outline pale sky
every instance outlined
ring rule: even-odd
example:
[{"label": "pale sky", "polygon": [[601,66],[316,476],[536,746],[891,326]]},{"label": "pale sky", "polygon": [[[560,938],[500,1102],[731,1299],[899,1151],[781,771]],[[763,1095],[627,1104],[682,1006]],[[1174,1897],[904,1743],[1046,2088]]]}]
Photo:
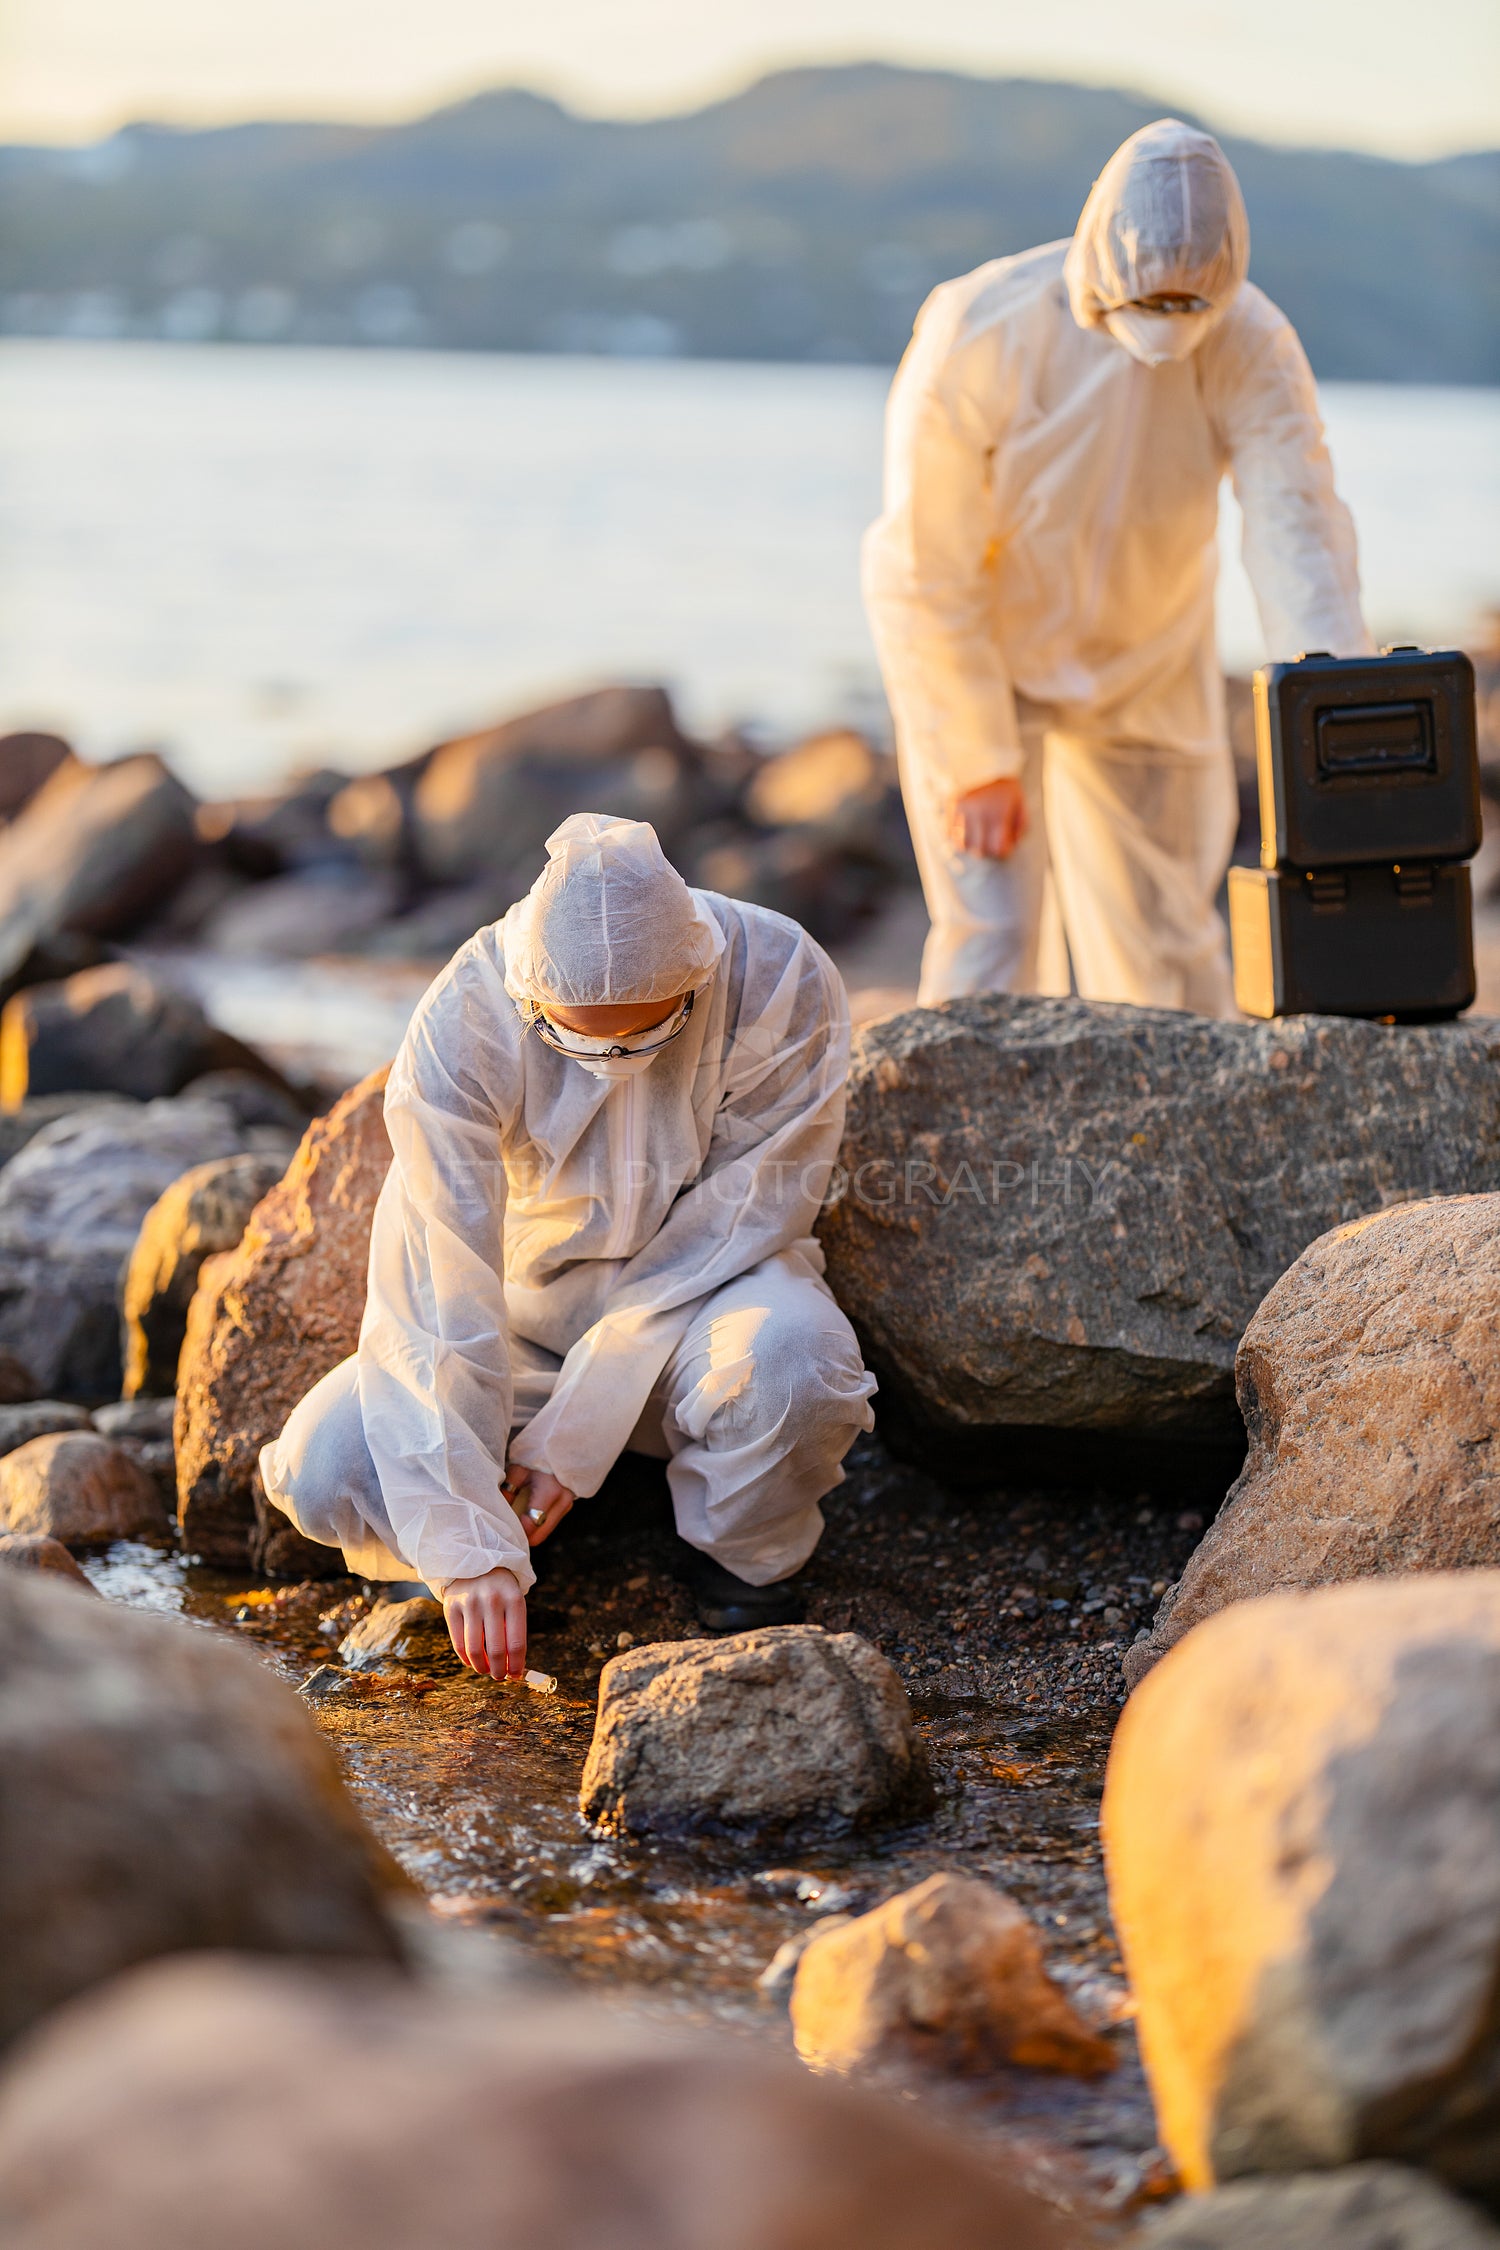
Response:
[{"label": "pale sky", "polygon": [[1298,0],[924,0],[484,0],[0,0],[0,138],[66,140],[93,139],[136,117],[199,125],[262,116],[399,118],[492,85],[525,83],[595,113],[644,114],[692,107],[779,65],[875,58],[1000,74],[1051,77],[1136,88],[1256,136],[1423,156],[1500,143],[1500,5],[1486,0]]}]

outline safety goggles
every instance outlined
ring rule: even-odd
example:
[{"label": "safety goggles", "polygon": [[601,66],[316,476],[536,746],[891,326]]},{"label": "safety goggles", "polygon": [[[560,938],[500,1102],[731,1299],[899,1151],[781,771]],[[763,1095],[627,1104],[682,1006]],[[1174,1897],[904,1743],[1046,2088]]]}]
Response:
[{"label": "safety goggles", "polygon": [[630,1035],[626,1040],[608,1043],[586,1039],[585,1035],[565,1032],[548,1020],[538,1003],[528,1002],[522,1013],[526,1027],[555,1051],[575,1059],[610,1060],[655,1054],[680,1036],[690,1021],[696,995],[690,990],[665,1035],[646,1044],[640,1043],[647,1035]]},{"label": "safety goggles", "polygon": [[1210,301],[1199,296],[1172,292],[1162,292],[1163,302],[1149,299],[1133,299],[1111,309],[1118,311],[1128,310],[1158,314],[1166,318],[1207,312],[1213,309]]}]

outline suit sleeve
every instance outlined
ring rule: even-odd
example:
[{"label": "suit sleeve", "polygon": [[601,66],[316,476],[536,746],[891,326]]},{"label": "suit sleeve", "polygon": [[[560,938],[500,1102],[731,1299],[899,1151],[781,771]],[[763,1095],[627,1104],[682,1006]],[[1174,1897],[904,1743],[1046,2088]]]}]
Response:
[{"label": "suit sleeve", "polygon": [[997,639],[994,614],[992,469],[997,440],[993,402],[983,403],[967,377],[957,331],[962,306],[941,289],[924,309],[893,386],[887,412],[883,513],[865,536],[862,585],[874,640],[903,749],[952,797],[1023,770],[1013,685]]},{"label": "suit sleeve", "polygon": [[1262,315],[1246,337],[1226,354],[1212,402],[1222,427],[1233,486],[1243,514],[1243,556],[1272,660],[1281,661],[1315,649],[1343,656],[1367,653],[1372,645],[1361,610],[1356,537],[1350,512],[1337,493],[1313,376],[1291,322],[1262,299]]},{"label": "suit sleeve", "polygon": [[391,1071],[384,1110],[394,1157],[377,1205],[371,1238],[367,1300],[358,1349],[358,1386],[365,1435],[401,1552],[434,1588],[504,1565],[528,1588],[534,1578],[527,1541],[501,1490],[513,1389],[501,1254],[507,1186],[500,1144],[500,1114],[519,1098],[517,1067],[504,1035],[514,1017],[494,963],[471,946],[425,998]]}]

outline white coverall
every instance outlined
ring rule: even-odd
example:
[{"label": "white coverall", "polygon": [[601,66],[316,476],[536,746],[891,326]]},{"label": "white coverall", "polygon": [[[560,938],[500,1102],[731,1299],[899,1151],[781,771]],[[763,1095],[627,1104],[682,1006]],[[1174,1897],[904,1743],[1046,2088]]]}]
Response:
[{"label": "white coverall", "polygon": [[[681,1536],[753,1585],[782,1579],[808,1559],[823,1526],[818,1500],[842,1479],[841,1462],[856,1434],[873,1426],[872,1391],[852,1330],[826,1286],[812,1228],[841,1142],[849,1048],[847,1002],[833,965],[799,926],[772,912],[686,887],[646,824],[579,814],[549,839],[550,863],[528,897],[467,944],[423,998],[391,1073],[384,1108],[394,1156],[373,1220],[367,1305],[357,1353],[313,1389],[260,1460],[266,1494],[309,1537],[341,1546],[357,1574],[446,1584],[504,1566],[527,1588],[535,1581],[527,1540],[499,1488],[507,1460],[550,1472],[579,1497],[594,1494],[626,1447],[663,1455]],[[594,1041],[563,1054],[527,1026],[531,1010],[670,998],[694,992],[686,1028],[652,1053],[600,1058]],[[650,1049],[673,1023],[635,1042]]]},{"label": "white coverall", "polygon": [[[1244,557],[1272,658],[1366,651],[1352,522],[1335,489],[1310,369],[1289,321],[1245,278],[1249,232],[1234,172],[1209,135],[1167,120],[1128,139],[1095,183],[1073,239],[993,262],[937,290],[922,310],[888,405],[884,509],[863,548],[867,605],[896,725],[902,786],[932,924],[919,989],[923,1005],[984,990],[1068,990],[1067,967],[1081,996],[1227,1013],[1232,1005],[1225,936],[1215,901],[1234,840],[1236,796],[1214,626],[1218,490],[1227,470],[1244,513]],[[957,797],[1004,776],[1021,777],[1031,825],[1008,861],[970,856],[952,844],[947,821]],[[1130,309],[1134,299],[1170,292],[1198,298],[1203,310],[1169,315]]]}]

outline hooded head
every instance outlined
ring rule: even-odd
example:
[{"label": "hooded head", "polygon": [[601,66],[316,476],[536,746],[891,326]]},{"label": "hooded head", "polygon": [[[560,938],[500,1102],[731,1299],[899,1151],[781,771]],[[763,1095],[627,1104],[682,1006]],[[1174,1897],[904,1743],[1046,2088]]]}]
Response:
[{"label": "hooded head", "polygon": [[[719,924],[666,859],[650,824],[599,814],[574,814],[548,838],[548,862],[528,894],[507,920],[505,990],[522,1006],[545,1011],[668,1002],[697,992],[710,980],[725,943]],[[592,1067],[614,1041],[580,1039],[568,1049]],[[610,1062],[643,1066],[650,1056],[615,1052]],[[628,1075],[628,1069],[612,1067],[601,1075]],[[662,1036],[656,1030],[645,1041],[650,1046]]]},{"label": "hooded head", "polygon": [[[1148,366],[1185,358],[1224,314],[1249,269],[1249,227],[1238,179],[1211,135],[1174,120],[1161,120],[1135,133],[1115,152],[1096,181],[1080,217],[1064,268],[1073,315],[1081,327],[1103,327]],[[1170,312],[1145,310],[1140,301],[1161,296],[1196,300],[1193,310]]]}]

